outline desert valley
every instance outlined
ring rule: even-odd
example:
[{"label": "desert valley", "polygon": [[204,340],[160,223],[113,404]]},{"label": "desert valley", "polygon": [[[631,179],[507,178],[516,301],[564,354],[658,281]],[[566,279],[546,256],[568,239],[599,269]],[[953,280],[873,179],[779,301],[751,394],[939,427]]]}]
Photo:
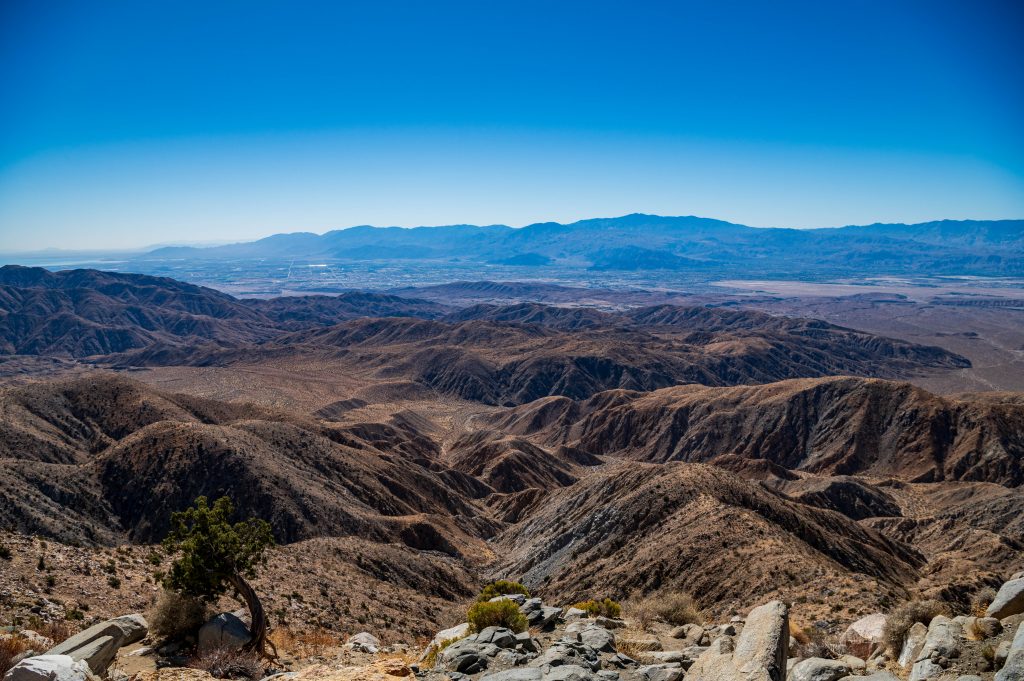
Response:
[{"label": "desert valley", "polygon": [[[470,282],[243,298],[170,278],[90,269],[55,270],[11,265],[0,268],[0,488],[2,624],[55,630],[157,608],[168,565],[158,545],[172,528],[171,515],[201,498],[231,497],[238,517],[266,520],[277,544],[253,584],[269,616],[270,637],[284,650],[274,663],[287,673],[383,674],[381,656],[426,678],[534,679],[568,639],[600,629],[620,642],[582,643],[584,678],[669,679],[732,678],[709,657],[735,658],[721,649],[754,606],[784,608],[786,654],[772,680],[803,659],[830,661],[791,678],[822,679],[875,671],[932,679],[900,641],[886,644],[877,621],[865,647],[849,627],[924,603],[938,620],[961,629],[957,655],[924,657],[941,673],[996,672],[992,650],[1011,638],[1024,603],[985,619],[998,590],[1024,566],[1024,408],[1020,290],[1005,281],[964,303],[954,291],[905,282],[861,285],[730,283],[730,288],[585,287],[547,281]],[[459,626],[480,589],[495,578],[518,581],[544,606],[524,605],[534,639],[420,659],[436,632]],[[110,669],[139,673],[177,663],[173,647],[151,635],[141,657],[126,643]],[[592,601],[616,605],[597,620],[559,607]],[[684,619],[656,607],[675,598],[693,599]]]}]

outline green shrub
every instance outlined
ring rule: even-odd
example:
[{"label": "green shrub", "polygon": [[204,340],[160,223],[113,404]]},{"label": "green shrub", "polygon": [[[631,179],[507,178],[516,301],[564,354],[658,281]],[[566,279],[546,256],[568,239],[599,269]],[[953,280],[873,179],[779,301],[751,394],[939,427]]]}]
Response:
[{"label": "green shrub", "polygon": [[528,624],[527,619],[520,611],[516,603],[509,600],[504,600],[493,602],[480,601],[474,604],[467,613],[467,620],[472,631],[478,632],[490,626],[506,627],[516,633],[526,631]]},{"label": "green shrub", "polygon": [[948,613],[947,605],[935,600],[909,601],[888,615],[883,631],[883,638],[891,651],[898,655],[903,645],[907,633],[914,623],[919,622],[927,626],[935,616]]},{"label": "green shrub", "polygon": [[117,577],[112,575],[108,577],[107,582],[110,587],[114,589],[119,589],[121,585],[121,580]]},{"label": "green shrub", "polygon": [[12,552],[10,548],[5,545],[0,544],[0,559],[7,560],[12,560]]},{"label": "green shrub", "polygon": [[616,618],[620,617],[622,609],[620,604],[608,598],[606,598],[601,601],[592,599],[574,604],[572,607],[586,611],[589,617],[603,616],[611,618]]},{"label": "green shrub", "polygon": [[512,594],[521,594],[528,598],[530,597],[530,593],[526,587],[517,582],[506,580],[497,580],[485,586],[478,597],[478,601],[487,601],[498,596]]}]

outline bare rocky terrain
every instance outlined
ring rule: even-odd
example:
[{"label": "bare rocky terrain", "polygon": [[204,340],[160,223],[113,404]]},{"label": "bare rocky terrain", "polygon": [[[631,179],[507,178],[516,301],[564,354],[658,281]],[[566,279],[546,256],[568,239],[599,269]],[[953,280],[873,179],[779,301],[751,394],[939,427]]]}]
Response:
[{"label": "bare rocky terrain", "polygon": [[[8,267],[2,270],[0,430],[0,543],[11,555],[0,562],[0,625],[83,625],[153,607],[161,564],[150,556],[168,530],[170,515],[200,496],[231,496],[240,514],[268,520],[278,545],[256,585],[279,636],[316,635],[349,666],[388,676],[368,652],[342,647],[347,636],[367,631],[409,664],[436,631],[459,624],[483,583],[500,576],[516,579],[561,613],[554,629],[533,631],[538,656],[558,647],[572,620],[565,605],[610,597],[627,605],[624,627],[637,627],[645,599],[687,591],[712,633],[691,645],[711,649],[730,622],[768,601],[784,603],[788,619],[834,647],[852,622],[919,599],[935,599],[952,615],[974,615],[980,598],[1024,568],[1024,396],[1006,391],[936,394],[920,384],[972,369],[974,359],[952,350],[806,317],[648,297],[601,308],[532,302],[486,302],[374,293],[242,301],[212,290],[157,278],[84,271],[59,272]],[[519,640],[490,672],[509,662],[507,679],[532,680],[529,652]],[[658,636],[665,651],[683,650],[664,623],[639,628],[622,640]],[[606,650],[598,667],[633,679],[641,665],[617,667]],[[328,659],[305,650],[294,655],[295,670]],[[418,670],[430,678],[465,672],[443,666]],[[981,643],[962,650],[980,660]],[[548,287],[553,302],[569,293]]]}]

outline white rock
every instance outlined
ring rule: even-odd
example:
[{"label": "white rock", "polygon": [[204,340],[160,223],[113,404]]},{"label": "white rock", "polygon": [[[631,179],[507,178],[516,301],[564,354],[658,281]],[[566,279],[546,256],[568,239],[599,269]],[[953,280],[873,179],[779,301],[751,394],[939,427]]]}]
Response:
[{"label": "white rock", "polygon": [[95,681],[96,677],[92,673],[87,663],[83,661],[74,659],[67,655],[43,655],[24,659],[10,669],[4,677],[2,681]]}]

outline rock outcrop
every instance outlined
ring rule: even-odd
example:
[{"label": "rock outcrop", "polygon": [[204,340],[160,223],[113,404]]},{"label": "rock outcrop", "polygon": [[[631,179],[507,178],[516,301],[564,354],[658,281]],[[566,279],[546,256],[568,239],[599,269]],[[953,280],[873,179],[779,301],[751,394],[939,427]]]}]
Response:
[{"label": "rock outcrop", "polygon": [[46,656],[67,656],[76,661],[85,662],[93,674],[104,674],[120,648],[141,640],[148,634],[148,626],[142,615],[133,614],[112,619],[95,625],[69,638],[48,651]]}]

